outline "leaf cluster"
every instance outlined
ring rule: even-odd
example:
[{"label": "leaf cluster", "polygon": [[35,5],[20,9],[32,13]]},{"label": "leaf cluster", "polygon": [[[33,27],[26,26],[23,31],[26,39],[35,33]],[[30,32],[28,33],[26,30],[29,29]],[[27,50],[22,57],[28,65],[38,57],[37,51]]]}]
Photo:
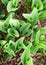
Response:
[{"label": "leaf cluster", "polygon": [[[7,6],[7,10],[9,13],[9,14],[5,20],[1,19],[6,15],[2,14],[0,16],[0,30],[2,33],[2,34],[5,33],[5,37],[3,40],[1,35],[0,36],[0,50],[4,52],[4,56],[1,51],[0,54],[7,58],[7,59],[11,59],[14,55],[15,56],[16,53],[23,49],[25,51],[22,53],[21,60],[22,64],[25,65],[33,65],[33,62],[31,57],[30,56],[31,53],[36,54],[39,49],[40,49],[40,51],[45,57],[46,55],[46,39],[44,35],[46,34],[46,27],[37,28],[36,26],[39,21],[42,20],[46,19],[46,0],[42,1],[44,0],[27,0],[27,4],[30,5],[28,3],[32,4],[31,5],[32,11],[29,13],[23,13],[22,15],[26,20],[25,21],[16,19],[14,19],[14,17],[13,13],[10,13],[15,11],[18,10],[19,6],[18,5],[20,1],[21,3],[21,0],[1,0],[4,5]],[[29,41],[28,39],[27,41],[27,36],[29,38],[30,37]]]}]

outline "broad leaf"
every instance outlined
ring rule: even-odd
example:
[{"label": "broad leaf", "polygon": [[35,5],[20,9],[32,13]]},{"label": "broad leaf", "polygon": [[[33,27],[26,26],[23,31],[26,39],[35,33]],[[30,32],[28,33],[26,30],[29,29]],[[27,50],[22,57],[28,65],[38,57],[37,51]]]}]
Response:
[{"label": "broad leaf", "polygon": [[25,34],[21,34],[25,36],[30,36],[32,32],[32,30],[30,28],[29,30],[27,30],[23,33]]},{"label": "broad leaf", "polygon": [[36,34],[35,43],[39,43],[40,37],[40,29]]},{"label": "broad leaf", "polygon": [[19,28],[20,26],[19,20],[15,19],[12,19],[11,17],[10,22],[10,26],[15,28]]},{"label": "broad leaf", "polygon": [[27,47],[23,53],[21,57],[21,61],[23,65],[33,65],[32,58],[30,56],[30,47],[32,46],[31,42]]},{"label": "broad leaf", "polygon": [[14,41],[14,38],[16,37],[12,37],[12,36],[8,34],[5,39],[8,41],[10,40]]},{"label": "broad leaf", "polygon": [[42,20],[46,19],[46,10],[39,12],[39,19]]},{"label": "broad leaf", "polygon": [[6,59],[10,59],[14,56],[10,54],[5,54],[4,58],[5,57]]},{"label": "broad leaf", "polygon": [[14,7],[11,0],[10,2],[9,0],[7,7],[7,11],[9,12],[18,10],[18,7]]},{"label": "broad leaf", "polygon": [[21,34],[25,34],[26,31],[30,28],[31,24],[30,23],[26,23],[28,24],[22,25],[22,27],[20,29]]},{"label": "broad leaf", "polygon": [[0,49],[5,45],[7,41],[3,40],[0,40]]},{"label": "broad leaf", "polygon": [[0,21],[4,16],[5,18],[5,14],[2,12],[0,12]]},{"label": "broad leaf", "polygon": [[46,11],[46,0],[43,0],[43,6]]},{"label": "broad leaf", "polygon": [[22,37],[16,41],[15,44],[15,51],[17,52],[21,50],[21,49],[25,49],[25,45],[23,44],[24,38],[25,37]]},{"label": "broad leaf", "polygon": [[7,33],[7,31],[5,27],[4,26],[4,22],[1,22],[0,20],[0,31]]},{"label": "broad leaf", "polygon": [[39,19],[38,12],[37,8],[34,8],[32,12],[29,14],[23,14],[24,18],[25,18],[29,21],[32,26],[36,24],[37,23]]},{"label": "broad leaf", "polygon": [[14,6],[17,7],[19,2],[22,0],[14,0],[12,1]]},{"label": "broad leaf", "polygon": [[12,14],[13,13],[9,14],[9,15],[4,22],[4,27],[7,29],[9,26],[10,19],[13,17]]},{"label": "broad leaf", "polygon": [[9,28],[8,30],[8,34],[13,37],[19,37],[19,35],[18,31],[13,28]]},{"label": "broad leaf", "polygon": [[9,48],[9,45],[7,43],[4,47],[4,51],[11,55],[15,56],[15,54],[13,50]]},{"label": "broad leaf", "polygon": [[46,34],[46,27],[42,27],[41,29],[40,27],[40,34]]},{"label": "broad leaf", "polygon": [[15,50],[15,44],[16,46],[15,41],[14,43],[11,39],[9,42],[9,48],[13,50],[14,52]]},{"label": "broad leaf", "polygon": [[38,10],[43,10],[43,4],[41,0],[32,0],[32,8],[36,7]]},{"label": "broad leaf", "polygon": [[5,4],[7,4],[9,0],[1,0],[3,4],[7,5]]},{"label": "broad leaf", "polygon": [[32,30],[31,41],[32,42],[34,42],[36,36],[36,32],[33,28]]},{"label": "broad leaf", "polygon": [[25,21],[21,20],[19,20],[20,25],[25,25],[27,23]]},{"label": "broad leaf", "polygon": [[32,47],[30,49],[31,53],[36,54],[39,49],[39,46],[37,42],[35,45],[35,42],[33,46],[32,44]]}]

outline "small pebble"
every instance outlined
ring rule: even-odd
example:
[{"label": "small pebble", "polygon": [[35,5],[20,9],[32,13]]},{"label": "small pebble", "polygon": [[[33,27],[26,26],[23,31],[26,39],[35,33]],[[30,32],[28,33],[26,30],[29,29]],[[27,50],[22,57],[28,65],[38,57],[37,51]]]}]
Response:
[{"label": "small pebble", "polygon": [[45,63],[45,60],[43,59],[40,60],[42,61],[40,62]]}]

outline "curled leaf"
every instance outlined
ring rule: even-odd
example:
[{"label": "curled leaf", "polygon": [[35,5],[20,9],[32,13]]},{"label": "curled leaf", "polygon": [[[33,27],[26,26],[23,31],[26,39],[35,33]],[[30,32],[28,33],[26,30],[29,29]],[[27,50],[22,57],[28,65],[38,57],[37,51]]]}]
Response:
[{"label": "curled leaf", "polygon": [[23,14],[24,18],[25,18],[29,21],[32,26],[36,24],[37,23],[39,19],[38,12],[37,8],[34,8],[32,12],[29,14]]},{"label": "curled leaf", "polygon": [[13,6],[13,5],[12,1],[9,1],[7,7],[7,11],[9,12],[18,10],[18,6],[17,8]]},{"label": "curled leaf", "polygon": [[18,31],[13,28],[9,28],[8,30],[8,34],[13,37],[19,37],[19,35]]},{"label": "curled leaf", "polygon": [[32,0],[32,8],[36,7],[38,10],[43,10],[43,4],[41,0]]},{"label": "curled leaf", "polygon": [[21,61],[23,65],[33,65],[32,58],[30,56],[30,48],[32,45],[33,44],[29,44],[23,53],[21,57]]},{"label": "curled leaf", "polygon": [[25,49],[25,45],[23,44],[24,38],[25,37],[22,37],[16,41],[15,44],[15,51],[17,51],[17,52],[21,50],[21,49]]}]

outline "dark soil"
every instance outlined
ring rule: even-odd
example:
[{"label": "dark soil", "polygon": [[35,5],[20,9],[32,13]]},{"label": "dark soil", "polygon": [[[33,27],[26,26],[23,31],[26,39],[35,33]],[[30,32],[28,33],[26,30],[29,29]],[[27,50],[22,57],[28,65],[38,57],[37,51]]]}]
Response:
[{"label": "dark soil", "polygon": [[[15,54],[17,55],[13,58],[9,60],[5,59],[1,56],[0,57],[0,65],[22,65],[21,61],[20,60],[20,56],[21,56],[23,51],[19,51],[21,52]],[[34,65],[46,65],[46,57],[42,56],[42,54],[41,53],[37,53],[36,55],[31,54],[31,56],[33,59]],[[30,13],[30,11],[31,5],[29,9],[25,10],[24,9],[26,8],[24,8],[26,1],[27,0],[24,0],[19,4],[20,8],[16,13],[16,16],[14,18],[25,20],[22,15],[22,13],[26,12],[29,13]],[[43,27],[46,26],[46,20],[42,20],[44,21],[39,21],[37,26],[39,27]],[[2,5],[1,0],[0,3],[0,13],[3,9],[6,15],[7,15],[7,12],[5,8],[7,6]],[[1,35],[4,37],[2,38],[3,40],[5,36],[4,33],[0,32],[0,36]],[[25,38],[28,40],[29,40],[29,38]]]},{"label": "dark soil", "polygon": [[[2,61],[1,60],[0,65],[22,65],[20,58],[22,54],[22,51],[20,51],[20,52],[16,54],[16,56],[12,59],[8,60],[6,59],[4,60],[3,58],[1,59]],[[33,61],[34,65],[46,65],[46,57],[42,56],[42,54],[41,53],[37,53],[36,55],[31,54],[31,56],[33,59]]]}]

